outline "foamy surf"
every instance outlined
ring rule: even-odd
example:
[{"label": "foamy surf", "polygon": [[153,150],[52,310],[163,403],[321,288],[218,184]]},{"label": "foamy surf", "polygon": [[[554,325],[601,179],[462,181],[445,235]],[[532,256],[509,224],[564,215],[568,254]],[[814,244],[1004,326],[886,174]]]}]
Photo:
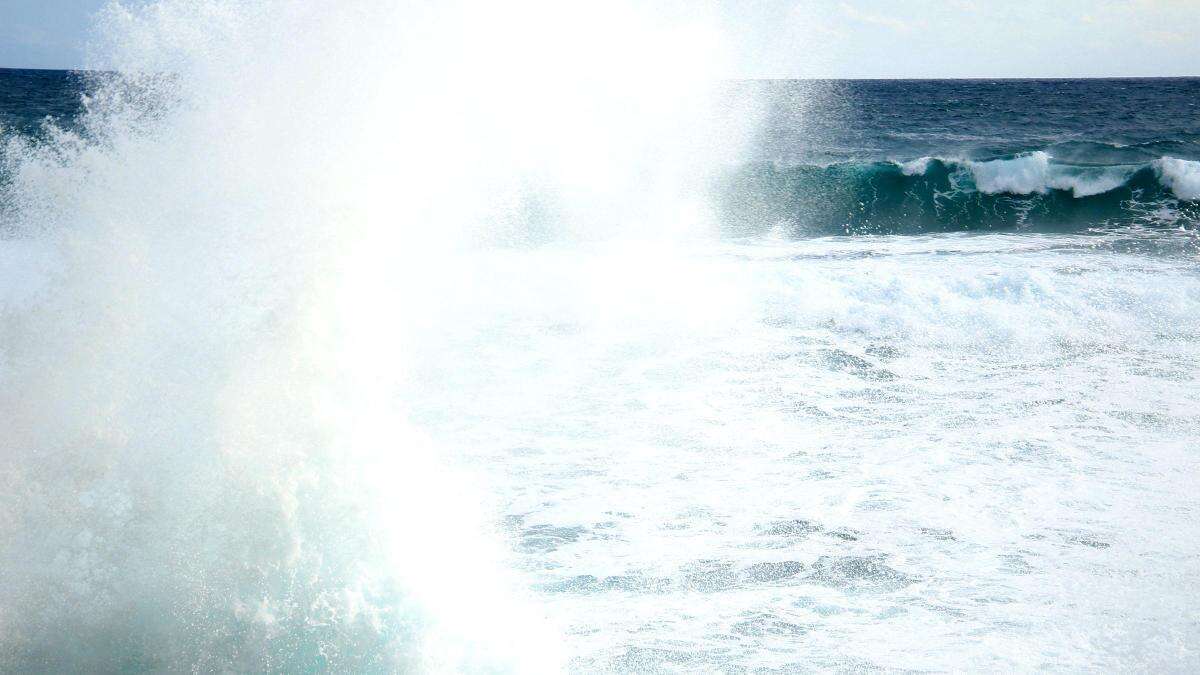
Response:
[{"label": "foamy surf", "polygon": [[1200,162],[1164,157],[1154,162],[1154,167],[1159,176],[1160,181],[1170,189],[1181,200],[1200,200]]}]

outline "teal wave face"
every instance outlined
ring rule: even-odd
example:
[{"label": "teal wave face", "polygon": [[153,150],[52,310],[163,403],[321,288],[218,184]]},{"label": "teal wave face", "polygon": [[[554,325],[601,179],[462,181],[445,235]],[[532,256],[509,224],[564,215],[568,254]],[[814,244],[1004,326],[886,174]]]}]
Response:
[{"label": "teal wave face", "polygon": [[726,176],[717,187],[717,207],[725,232],[739,237],[778,231],[794,236],[833,234],[893,234],[1013,228],[1064,230],[1084,229],[1101,225],[1144,224],[1190,226],[1200,221],[1200,205],[1195,200],[1200,163],[1168,158],[1138,165],[1095,166],[1056,164],[1043,152],[985,161],[921,158],[905,163],[883,162],[807,165],[784,168],[765,163],[748,164]]}]

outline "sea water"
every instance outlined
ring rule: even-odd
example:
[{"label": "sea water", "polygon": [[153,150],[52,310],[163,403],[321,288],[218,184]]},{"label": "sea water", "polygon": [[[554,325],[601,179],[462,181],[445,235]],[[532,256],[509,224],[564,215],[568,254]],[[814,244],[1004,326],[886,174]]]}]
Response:
[{"label": "sea water", "polygon": [[[1200,476],[1200,80],[720,82],[710,88],[673,64],[640,77],[666,30],[629,7],[599,10],[586,22],[633,34],[629,69],[573,58],[566,66],[593,76],[558,84],[509,76],[510,67],[542,63],[542,49],[582,54],[568,30],[513,56],[487,16],[390,11],[363,1],[331,14],[281,3],[166,3],[105,16],[102,53],[117,69],[90,73],[0,71],[0,121],[6,150],[0,176],[0,580],[0,670],[799,672],[830,670],[1193,670],[1199,665]],[[675,34],[684,55],[707,54],[707,27],[687,24]],[[447,45],[421,42],[437,18],[461,29]],[[446,67],[464,45],[492,56]],[[360,57],[400,65],[360,69]]]}]

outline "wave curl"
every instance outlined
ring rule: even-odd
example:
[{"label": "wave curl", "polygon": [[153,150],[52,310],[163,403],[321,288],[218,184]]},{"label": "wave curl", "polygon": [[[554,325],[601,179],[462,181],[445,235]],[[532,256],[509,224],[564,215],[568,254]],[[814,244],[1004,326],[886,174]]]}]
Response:
[{"label": "wave curl", "polygon": [[1200,162],[1166,156],[1141,164],[1099,165],[1060,163],[1043,150],[984,160],[922,157],[910,160],[779,167],[765,163],[745,165],[724,177],[717,190],[722,222],[729,233],[749,234],[782,228],[796,234],[865,233],[909,233],[1018,227],[1063,230],[1145,222],[1189,226],[1200,221]]}]

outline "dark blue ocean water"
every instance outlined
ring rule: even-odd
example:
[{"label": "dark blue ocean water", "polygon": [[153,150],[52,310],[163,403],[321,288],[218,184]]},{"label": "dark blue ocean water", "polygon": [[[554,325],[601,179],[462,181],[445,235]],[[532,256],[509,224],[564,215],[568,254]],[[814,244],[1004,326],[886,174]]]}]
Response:
[{"label": "dark blue ocean water", "polygon": [[43,123],[48,119],[63,125],[69,125],[82,110],[82,96],[87,88],[87,78],[85,74],[69,71],[0,69],[0,134],[19,133],[23,135],[37,135]]},{"label": "dark blue ocean water", "polygon": [[1043,149],[1062,162],[1103,165],[1146,162],[1165,155],[1200,160],[1200,78],[1180,79],[984,80],[945,80],[765,81],[746,84],[747,89],[764,92],[771,104],[761,143],[764,157],[783,164],[908,160],[923,156],[990,159]]}]

